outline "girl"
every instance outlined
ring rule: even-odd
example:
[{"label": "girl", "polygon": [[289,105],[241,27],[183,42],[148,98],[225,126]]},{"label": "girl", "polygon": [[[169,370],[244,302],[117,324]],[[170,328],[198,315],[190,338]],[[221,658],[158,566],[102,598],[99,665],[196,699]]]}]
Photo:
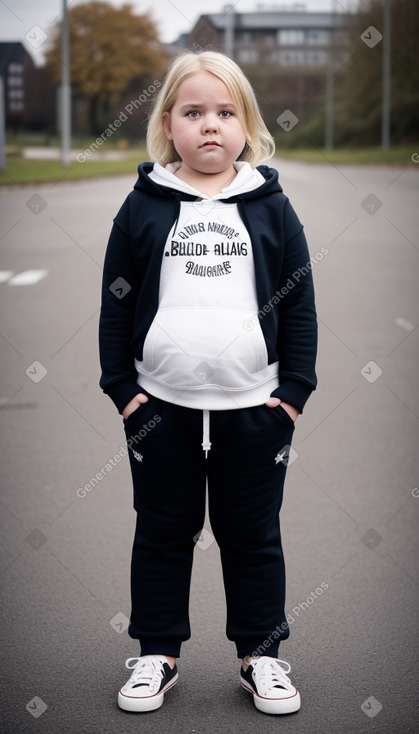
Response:
[{"label": "girl", "polygon": [[132,473],[137,520],[131,567],[132,610],[128,634],[140,641],[141,656],[126,661],[133,674],[118,694],[119,707],[131,711],[150,711],[162,705],[165,692],[178,681],[176,661],[183,641],[190,638],[188,610],[193,553],[204,523],[207,480],[211,526],[220,549],[227,605],[227,637],[234,642],[242,662],[240,681],[261,711],[276,714],[298,711],[301,697],[287,675],[291,667],[277,658],[279,643],[290,635],[285,615],[285,574],[279,520],[285,474],[295,421],[316,384],[315,366],[317,329],[310,261],[303,228],[282,190],[275,169],[256,164],[274,155],[274,143],[260,115],[253,90],[238,66],[224,54],[208,52],[182,54],[174,60],[159,94],[148,125],[147,147],[152,163],[141,163],[137,183],[115,218],[105,258],[100,326],[101,385],[123,416]]}]

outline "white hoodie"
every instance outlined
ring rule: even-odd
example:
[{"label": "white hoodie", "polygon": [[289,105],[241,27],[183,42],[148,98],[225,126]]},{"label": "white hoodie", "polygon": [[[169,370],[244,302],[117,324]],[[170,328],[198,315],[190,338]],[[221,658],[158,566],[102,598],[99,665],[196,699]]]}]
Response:
[{"label": "white hoodie", "polygon": [[174,173],[181,164],[169,164],[165,169],[157,162],[149,177],[156,183],[198,197],[193,201],[182,201],[178,220],[167,239],[161,269],[158,311],[146,337],[142,361],[135,360],[139,384],[153,395],[169,402],[191,408],[219,410],[249,407],[264,403],[279,384],[277,363],[268,364],[265,341],[259,324],[252,247],[248,232],[238,212],[237,204],[218,201],[257,188],[266,180],[246,162],[234,163],[237,173],[232,183],[218,194],[210,198],[176,177]]}]

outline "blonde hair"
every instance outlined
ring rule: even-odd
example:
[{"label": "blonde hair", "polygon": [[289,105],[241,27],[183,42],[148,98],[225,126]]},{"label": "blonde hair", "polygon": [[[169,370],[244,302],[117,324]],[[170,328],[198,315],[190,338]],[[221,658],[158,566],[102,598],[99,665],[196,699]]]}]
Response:
[{"label": "blonde hair", "polygon": [[154,107],[148,123],[146,144],[150,159],[158,162],[164,166],[180,159],[172,140],[167,139],[163,125],[163,114],[170,111],[175,103],[179,88],[183,81],[203,70],[212,73],[225,83],[237,108],[239,117],[245,129],[247,144],[237,160],[247,161],[253,166],[273,156],[275,152],[275,143],[262,118],[254,92],[248,80],[238,65],[224,54],[214,51],[203,51],[196,53],[187,51],[174,58],[172,62],[162,87],[155,101]]}]

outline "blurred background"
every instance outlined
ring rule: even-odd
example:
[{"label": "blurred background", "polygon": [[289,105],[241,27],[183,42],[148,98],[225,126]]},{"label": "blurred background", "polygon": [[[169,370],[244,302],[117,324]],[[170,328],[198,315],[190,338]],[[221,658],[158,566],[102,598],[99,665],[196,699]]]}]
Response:
[{"label": "blurred background", "polygon": [[[414,734],[419,731],[417,688],[419,454],[418,202],[419,198],[419,1],[414,0],[313,0],[259,4],[255,1],[141,0],[132,3],[49,0],[0,0],[0,303],[1,579],[2,681],[0,696],[0,734],[60,733],[171,734],[277,734],[279,727],[289,734]],[[319,321],[318,387],[297,423],[293,444],[297,457],[288,470],[281,524],[287,567],[287,611],[293,618],[291,636],[279,653],[292,665],[292,679],[302,692],[302,711],[281,720],[260,714],[239,684],[234,645],[225,639],[225,604],[218,545],[196,545],[191,595],[192,638],[185,643],[179,666],[181,679],[158,712],[138,717],[117,710],[116,693],[126,679],[125,660],[140,651],[127,632],[130,612],[129,573],[135,513],[121,417],[99,387],[98,326],[103,261],[112,220],[136,180],[138,163],[148,158],[144,143],[147,119],[171,58],[184,49],[221,49],[238,62],[252,82],[265,120],[278,146],[272,165],[306,230],[313,266]]]},{"label": "blurred background", "polygon": [[[0,60],[7,148],[0,165],[16,180],[54,176],[53,160],[60,145],[74,149],[60,154],[65,166],[74,161],[69,177],[133,170],[127,159],[141,157],[148,113],[171,58],[185,49],[218,49],[235,59],[244,70],[255,90],[264,118],[283,155],[321,161],[323,150],[340,162],[402,162],[419,136],[419,69],[415,49],[419,30],[419,4],[414,0],[308,0],[301,2],[258,3],[245,0],[228,5],[189,1],[155,3],[151,8],[144,2],[69,1],[47,0],[40,4],[21,0],[1,4]],[[101,135],[100,141],[87,153],[88,160],[75,157]],[[277,114],[280,110],[287,113],[284,120]]]}]

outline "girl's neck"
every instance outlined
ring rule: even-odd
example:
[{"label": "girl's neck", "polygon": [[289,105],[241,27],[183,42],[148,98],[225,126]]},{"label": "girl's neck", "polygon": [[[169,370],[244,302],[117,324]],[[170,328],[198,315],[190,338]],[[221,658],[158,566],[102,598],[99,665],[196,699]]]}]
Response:
[{"label": "girl's neck", "polygon": [[237,174],[237,170],[233,167],[219,173],[207,174],[186,169],[182,165],[175,171],[174,175],[189,185],[210,197],[214,196],[219,193],[229,185],[233,181]]}]

